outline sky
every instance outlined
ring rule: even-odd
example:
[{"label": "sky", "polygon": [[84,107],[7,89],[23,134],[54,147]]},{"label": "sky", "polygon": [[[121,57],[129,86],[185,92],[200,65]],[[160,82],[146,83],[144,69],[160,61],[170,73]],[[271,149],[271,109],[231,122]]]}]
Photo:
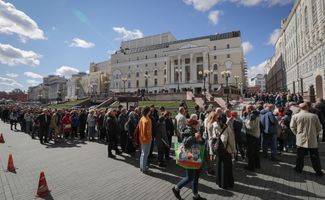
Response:
[{"label": "sky", "polygon": [[263,67],[267,61],[274,54],[274,44],[278,35],[281,20],[288,17],[289,13],[295,0],[117,0],[27,0],[0,0],[0,91],[11,91],[16,88],[27,90],[29,86],[33,86],[42,82],[42,78],[52,74],[64,76],[68,79],[72,74],[88,71],[90,62],[101,62],[109,59],[111,54],[119,49],[121,41],[139,38],[170,31],[177,39],[183,39],[240,30],[242,43],[249,70],[249,76],[263,72]]}]

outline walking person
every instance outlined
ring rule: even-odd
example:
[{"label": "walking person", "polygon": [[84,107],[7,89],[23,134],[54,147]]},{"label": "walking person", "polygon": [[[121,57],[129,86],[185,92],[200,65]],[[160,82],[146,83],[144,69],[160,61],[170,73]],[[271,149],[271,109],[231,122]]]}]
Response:
[{"label": "walking person", "polygon": [[[323,115],[323,119],[325,119],[325,100],[322,98],[318,98],[316,104],[315,108],[319,110],[322,114]],[[322,142],[325,142],[325,120],[322,125],[323,130],[322,137]]]},{"label": "walking person", "polygon": [[[201,169],[185,169],[186,171],[186,176],[181,179],[172,189],[172,190],[174,194],[177,199],[181,200],[182,198],[180,194],[180,190],[186,185],[189,183],[192,183],[193,200],[205,200],[205,198],[201,197],[198,193],[198,185],[200,173]],[[201,133],[195,128],[197,128],[199,123],[197,120],[191,119],[190,119],[181,134],[182,140],[184,144],[184,146],[191,146],[194,144],[199,144],[204,145],[204,141],[202,138]]]},{"label": "walking person", "polygon": [[149,166],[147,166],[148,162],[148,158],[152,141],[152,122],[149,115],[150,115],[150,109],[149,107],[145,107],[142,112],[142,116],[139,122],[139,138],[141,146],[140,166],[140,169],[143,173],[147,173],[149,168]]},{"label": "walking person", "polygon": [[297,173],[301,173],[303,169],[304,165],[304,156],[309,153],[313,168],[316,172],[316,176],[322,177],[324,174],[321,169],[321,164],[318,151],[318,143],[317,138],[320,133],[322,129],[320,122],[316,114],[311,113],[308,111],[308,107],[306,103],[300,103],[299,106],[301,110],[298,114],[292,116],[292,119],[290,123],[290,127],[292,131],[296,136],[297,153],[296,166],[294,169]]}]

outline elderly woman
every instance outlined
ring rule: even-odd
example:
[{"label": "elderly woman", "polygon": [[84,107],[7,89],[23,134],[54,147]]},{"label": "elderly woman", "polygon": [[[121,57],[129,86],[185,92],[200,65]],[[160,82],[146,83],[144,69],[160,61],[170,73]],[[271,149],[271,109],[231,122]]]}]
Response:
[{"label": "elderly woman", "polygon": [[91,110],[88,115],[87,117],[87,121],[88,133],[89,141],[94,140],[95,134],[96,116],[95,118],[94,114],[94,110]]},{"label": "elderly woman", "polygon": [[68,138],[70,134],[72,129],[71,128],[71,119],[69,111],[68,113],[67,111],[62,119],[63,133],[66,139]]},{"label": "elderly woman", "polygon": [[236,153],[235,142],[235,138],[233,132],[229,126],[227,126],[227,123],[225,119],[225,114],[221,114],[223,115],[218,115],[217,121],[214,125],[214,129],[215,133],[214,133],[218,138],[219,136],[221,140],[225,149],[224,151],[219,151],[217,155],[218,156],[217,173],[217,183],[221,188],[226,189],[233,188],[234,182],[232,166],[232,159],[234,159]]}]

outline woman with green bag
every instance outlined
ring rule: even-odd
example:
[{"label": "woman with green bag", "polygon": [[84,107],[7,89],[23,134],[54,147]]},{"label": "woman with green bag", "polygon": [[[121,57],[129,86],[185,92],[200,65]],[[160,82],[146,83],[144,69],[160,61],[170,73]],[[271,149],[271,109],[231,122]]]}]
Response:
[{"label": "woman with green bag", "polygon": [[[172,188],[172,190],[176,198],[180,200],[181,199],[180,190],[187,184],[192,182],[193,200],[205,200],[205,198],[201,197],[198,193],[198,183],[200,171],[202,169],[185,169],[186,171],[186,176]],[[199,123],[196,119],[191,119],[187,121],[187,124],[185,128],[182,132],[181,135],[185,148],[191,148],[192,145],[197,144],[204,145],[204,141],[202,138],[201,134],[197,129]]]}]

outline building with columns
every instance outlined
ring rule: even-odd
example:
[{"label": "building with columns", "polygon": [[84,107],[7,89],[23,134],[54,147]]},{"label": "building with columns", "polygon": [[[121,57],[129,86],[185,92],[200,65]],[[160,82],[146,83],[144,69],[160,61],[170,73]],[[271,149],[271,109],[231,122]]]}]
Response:
[{"label": "building with columns", "polygon": [[211,91],[216,91],[222,85],[226,85],[226,78],[222,76],[224,70],[229,72],[228,84],[236,86],[240,83],[246,85],[245,71],[244,69],[245,65],[243,55],[243,49],[241,44],[240,31],[212,35],[181,40],[177,40],[171,33],[164,33],[156,35],[128,41],[122,41],[120,50],[111,56],[112,68],[110,90],[114,92],[133,92],[141,90],[145,90],[152,93],[156,93],[166,91],[170,92],[192,90],[196,93],[200,93],[205,89]]},{"label": "building with columns", "polygon": [[86,97],[86,93],[83,87],[82,86],[81,82],[82,78],[88,76],[88,74],[84,72],[80,72],[80,73],[72,75],[70,79],[67,82],[67,93],[66,100],[72,100],[72,101],[84,98]]},{"label": "building with columns", "polygon": [[303,93],[306,97],[310,92],[311,88],[315,88],[316,97],[324,97],[325,93],[325,0],[297,0],[294,5],[287,19],[282,22],[281,30],[279,38],[276,44],[276,51],[275,56],[279,57],[277,52],[280,52],[285,66],[286,78],[286,83],[288,91],[295,93]]},{"label": "building with columns", "polygon": [[44,95],[43,97],[44,99],[50,101],[48,102],[55,101],[64,101],[67,93],[67,89],[66,85],[67,81],[65,78],[58,75],[49,75],[48,77],[44,77],[43,80],[43,85],[44,85],[43,89]]}]

